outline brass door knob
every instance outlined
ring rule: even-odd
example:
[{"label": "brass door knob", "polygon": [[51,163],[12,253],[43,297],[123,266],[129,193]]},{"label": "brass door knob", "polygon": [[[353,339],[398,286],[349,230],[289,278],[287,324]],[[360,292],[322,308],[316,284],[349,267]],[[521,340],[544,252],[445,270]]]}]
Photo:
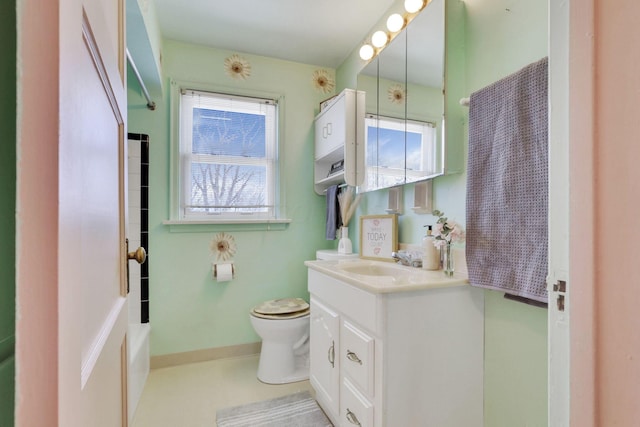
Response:
[{"label": "brass door knob", "polygon": [[136,251],[132,252],[129,252],[127,256],[128,260],[135,260],[140,264],[144,263],[146,259],[146,252],[144,248],[142,247],[138,247]]}]

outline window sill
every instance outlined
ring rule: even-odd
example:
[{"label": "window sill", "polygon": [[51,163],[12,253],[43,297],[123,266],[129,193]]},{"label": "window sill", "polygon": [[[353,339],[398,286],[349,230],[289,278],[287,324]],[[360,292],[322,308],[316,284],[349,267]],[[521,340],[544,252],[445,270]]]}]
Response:
[{"label": "window sill", "polygon": [[292,219],[240,219],[236,220],[230,219],[220,219],[216,220],[165,220],[161,224],[168,226],[170,232],[189,232],[212,231],[270,231],[285,230],[292,221]]}]

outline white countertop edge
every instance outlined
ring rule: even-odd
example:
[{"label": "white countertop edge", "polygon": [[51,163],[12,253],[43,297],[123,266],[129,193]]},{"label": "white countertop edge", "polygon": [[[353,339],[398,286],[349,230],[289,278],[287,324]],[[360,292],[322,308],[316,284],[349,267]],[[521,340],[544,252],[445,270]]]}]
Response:
[{"label": "white countertop edge", "polygon": [[[441,277],[434,277],[433,281],[427,281],[420,283],[396,284],[388,283],[388,276],[376,277],[345,272],[336,268],[339,263],[360,262],[368,262],[363,260],[313,260],[304,262],[305,266],[314,270],[350,284],[363,290],[377,294],[418,291],[420,290],[464,286],[469,286],[469,282],[466,274],[454,272],[453,277],[446,277],[442,270],[431,272],[435,275],[440,273]],[[415,267],[405,267],[411,269]]]}]

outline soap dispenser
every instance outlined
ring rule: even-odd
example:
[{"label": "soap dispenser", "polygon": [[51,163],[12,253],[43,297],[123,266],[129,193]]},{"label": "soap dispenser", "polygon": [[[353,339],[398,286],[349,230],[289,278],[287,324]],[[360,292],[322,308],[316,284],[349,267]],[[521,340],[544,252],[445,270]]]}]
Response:
[{"label": "soap dispenser", "polygon": [[435,238],[432,234],[432,226],[427,224],[427,230],[422,242],[423,255],[422,258],[422,268],[428,270],[438,270],[440,267],[440,251],[434,245]]}]

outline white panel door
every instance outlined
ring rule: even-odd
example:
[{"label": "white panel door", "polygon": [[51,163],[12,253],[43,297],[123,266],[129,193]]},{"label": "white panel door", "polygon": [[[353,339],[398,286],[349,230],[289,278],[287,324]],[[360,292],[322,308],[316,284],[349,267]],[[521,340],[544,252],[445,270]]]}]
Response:
[{"label": "white panel door", "polygon": [[570,310],[569,285],[569,169],[569,1],[557,2],[549,1],[550,50],[549,75],[550,112],[549,133],[549,262],[548,284],[549,298],[548,323],[548,389],[548,425],[555,427],[570,427],[570,389],[569,385],[570,370],[569,321]]},{"label": "white panel door", "polygon": [[118,426],[127,424],[126,391],[126,355],[127,303],[125,235],[126,221],[126,137],[126,107],[124,59],[124,4],[122,0],[71,0],[60,3],[60,129],[59,152],[59,379],[59,425],[68,427],[79,426]]}]

